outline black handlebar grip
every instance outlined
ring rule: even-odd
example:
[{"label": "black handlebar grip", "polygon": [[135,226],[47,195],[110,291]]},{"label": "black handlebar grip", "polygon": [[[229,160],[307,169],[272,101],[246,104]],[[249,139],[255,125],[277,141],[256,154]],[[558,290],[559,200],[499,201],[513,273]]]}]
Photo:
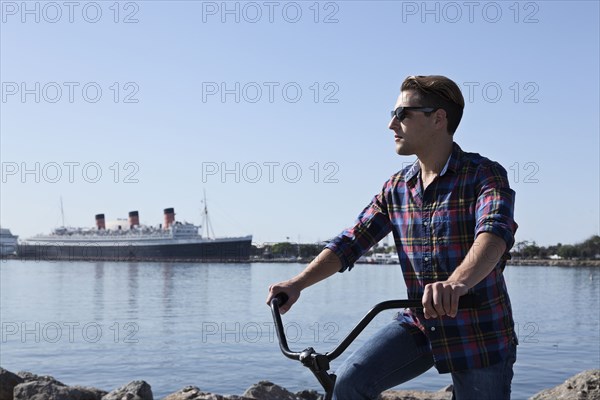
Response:
[{"label": "black handlebar grip", "polygon": [[289,298],[287,294],[283,292],[280,292],[273,298],[278,301],[278,306],[280,307],[284,305],[288,300]]},{"label": "black handlebar grip", "polygon": [[459,299],[459,309],[471,308],[475,308],[476,309],[480,307],[481,302],[478,295],[473,294],[468,294],[461,296]]}]

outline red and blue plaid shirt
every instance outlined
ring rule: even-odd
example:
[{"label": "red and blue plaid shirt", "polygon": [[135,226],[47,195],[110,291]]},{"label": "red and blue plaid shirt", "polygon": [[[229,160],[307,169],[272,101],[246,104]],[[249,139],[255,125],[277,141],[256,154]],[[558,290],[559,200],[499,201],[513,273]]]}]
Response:
[{"label": "red and blue plaid shirt", "polygon": [[421,311],[407,310],[398,314],[401,321],[424,332],[429,341],[436,367],[440,373],[487,367],[503,360],[508,346],[515,336],[511,306],[503,275],[503,270],[513,243],[517,225],[513,219],[515,193],[509,186],[506,170],[499,164],[477,154],[464,152],[455,142],[452,153],[440,175],[424,190],[421,181],[418,161],[394,175],[384,185],[382,190],[360,214],[355,225],[345,230],[326,246],[337,254],[342,264],[341,272],[352,268],[357,260],[391,231],[394,235],[395,243],[407,288],[408,298],[421,299],[426,284],[447,280],[464,259],[479,233],[489,232],[502,238],[506,243],[506,250],[492,272],[469,291],[478,295],[481,301],[480,308],[459,310],[455,318],[445,317],[425,319]]}]

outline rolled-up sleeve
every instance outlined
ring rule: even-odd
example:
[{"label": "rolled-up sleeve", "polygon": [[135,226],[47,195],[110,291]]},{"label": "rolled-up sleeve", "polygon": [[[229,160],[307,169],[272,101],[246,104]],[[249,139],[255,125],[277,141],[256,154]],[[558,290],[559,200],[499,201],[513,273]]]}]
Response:
[{"label": "rolled-up sleeve", "polygon": [[514,220],[514,212],[515,192],[510,188],[506,171],[502,166],[496,163],[481,168],[479,180],[480,188],[476,205],[476,218],[475,237],[483,232],[488,232],[500,237],[506,242],[506,252],[507,254],[514,244],[514,236],[518,226]]},{"label": "rolled-up sleeve", "polygon": [[342,266],[340,272],[347,270],[352,269],[356,261],[372,247],[392,231],[392,226],[388,213],[387,200],[388,194],[391,189],[391,181],[387,181],[381,192],[373,198],[369,205],[362,210],[353,226],[343,231],[328,244],[324,247],[333,251],[340,259]]}]

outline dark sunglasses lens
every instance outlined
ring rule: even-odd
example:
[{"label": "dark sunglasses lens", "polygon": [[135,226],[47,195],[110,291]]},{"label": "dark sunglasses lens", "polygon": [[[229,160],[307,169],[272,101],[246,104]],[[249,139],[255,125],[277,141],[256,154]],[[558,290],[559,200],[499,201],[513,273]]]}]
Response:
[{"label": "dark sunglasses lens", "polygon": [[404,108],[402,107],[398,107],[393,113],[394,116],[400,121],[402,121],[405,117]]}]

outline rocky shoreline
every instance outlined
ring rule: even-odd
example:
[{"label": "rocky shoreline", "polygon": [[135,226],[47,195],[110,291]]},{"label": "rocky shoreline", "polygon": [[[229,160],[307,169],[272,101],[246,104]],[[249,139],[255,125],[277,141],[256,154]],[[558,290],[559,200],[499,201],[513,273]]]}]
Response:
[{"label": "rocky shoreline", "polygon": [[[0,367],[0,400],[154,400],[151,386],[145,381],[134,381],[109,392],[96,388],[76,386],[68,386],[50,376],[39,376],[29,372],[19,372],[15,374]],[[262,381],[247,389],[241,396],[225,396],[204,392],[193,386],[189,386],[165,397],[161,400],[322,400],[322,395],[312,390],[293,393],[279,386],[267,381]],[[600,399],[600,370],[588,370],[580,373],[568,379],[561,385],[543,391],[530,398],[530,400],[585,400]],[[379,400],[450,400],[452,387],[450,386],[435,392],[412,391],[402,390],[398,391],[392,390],[383,393]]]}]

